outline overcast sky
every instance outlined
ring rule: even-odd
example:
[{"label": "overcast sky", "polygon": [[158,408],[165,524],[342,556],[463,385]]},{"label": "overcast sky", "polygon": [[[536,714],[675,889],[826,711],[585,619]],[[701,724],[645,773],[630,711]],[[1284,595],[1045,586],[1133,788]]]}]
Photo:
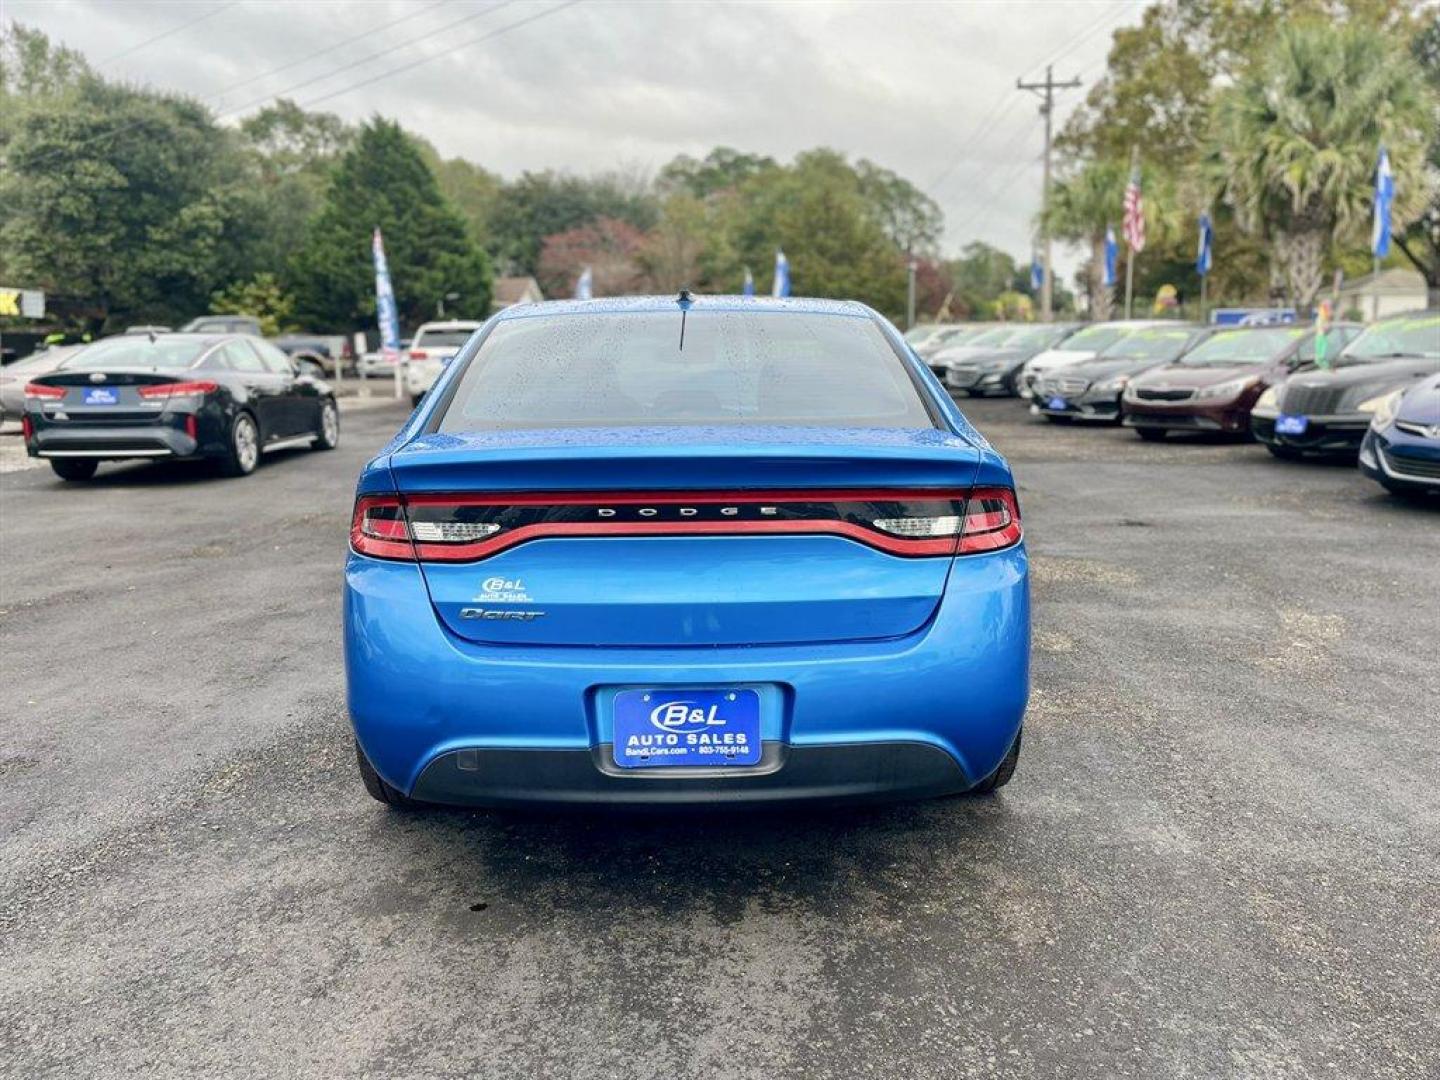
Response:
[{"label": "overcast sky", "polygon": [[[700,155],[720,144],[788,159],[801,150],[823,144],[894,169],[933,195],[945,211],[950,251],[977,237],[1025,258],[1040,197],[1042,130],[1034,96],[1014,88],[1017,76],[1033,81],[1053,61],[1057,78],[1081,77],[1088,87],[1102,72],[1112,29],[1138,22],[1145,0],[1070,0],[939,2],[642,2],[634,0],[426,0],[0,0],[2,13],[81,51],[107,75],[201,97],[223,116],[240,117],[278,94],[353,120],[380,111],[430,140],[446,156],[463,156],[507,177],[525,170],[655,169],[680,152]],[[1057,128],[1083,92],[1063,93],[1057,109]],[[1057,249],[1057,268],[1068,276],[1077,259]]]}]

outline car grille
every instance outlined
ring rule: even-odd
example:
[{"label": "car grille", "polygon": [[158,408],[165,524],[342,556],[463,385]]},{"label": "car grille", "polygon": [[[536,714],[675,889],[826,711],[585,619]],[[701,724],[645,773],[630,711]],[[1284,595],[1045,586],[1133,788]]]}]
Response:
[{"label": "car grille", "polygon": [[1281,411],[1295,415],[1330,415],[1336,412],[1345,393],[1345,388],[1325,385],[1316,387],[1296,386],[1286,386],[1281,394],[1279,404]]},{"label": "car grille", "polygon": [[1039,384],[1039,391],[1045,394],[1072,395],[1083,393],[1090,385],[1090,381],[1080,377],[1069,376],[1042,380]]},{"label": "car grille", "polygon": [[1183,401],[1188,400],[1194,396],[1194,389],[1158,389],[1143,387],[1136,387],[1134,393],[1137,400],[1156,401]]},{"label": "car grille", "polygon": [[1397,455],[1387,447],[1380,451],[1385,456],[1386,463],[1394,473],[1406,476],[1440,480],[1440,460],[1430,459],[1423,459]]}]

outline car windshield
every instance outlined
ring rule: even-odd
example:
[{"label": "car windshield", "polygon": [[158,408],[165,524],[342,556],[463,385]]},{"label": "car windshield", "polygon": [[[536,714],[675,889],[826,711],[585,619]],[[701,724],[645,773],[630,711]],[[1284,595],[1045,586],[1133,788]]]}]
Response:
[{"label": "car windshield", "polygon": [[1057,351],[1099,352],[1113,344],[1126,333],[1125,328],[1115,325],[1096,325],[1081,330],[1056,346]]},{"label": "car windshield", "polygon": [[154,339],[144,335],[127,336],[97,342],[61,365],[62,370],[109,370],[135,367],[146,368],[188,368],[214,343],[216,339],[170,335],[159,336]]},{"label": "car windshield", "polygon": [[905,333],[904,337],[907,342],[914,344],[924,340],[937,332],[938,328],[932,324],[918,325]]},{"label": "car windshield", "polygon": [[879,327],[870,318],[818,313],[719,311],[690,311],[683,327],[679,312],[595,312],[519,317],[499,322],[467,367],[438,427],[441,432],[522,428],[657,425],[783,425],[932,428],[934,424],[909,373]]},{"label": "car windshield", "polygon": [[1102,353],[1104,359],[1162,360],[1179,356],[1193,333],[1189,328],[1153,328],[1132,331]]},{"label": "car windshield", "polygon": [[1064,332],[1063,328],[1042,325],[1022,327],[1015,330],[1012,335],[1005,343],[1007,347],[1016,348],[1042,348],[1051,344]]},{"label": "car windshield", "polygon": [[416,341],[416,348],[460,348],[470,337],[474,331],[467,329],[463,330],[428,330],[423,332]]},{"label": "car windshield", "polygon": [[967,346],[994,346],[1006,344],[1015,336],[1019,328],[1011,326],[1003,326],[989,329],[965,340],[963,344]]},{"label": "car windshield", "polygon": [[5,366],[0,373],[7,374],[36,370],[48,370],[64,362],[65,357],[54,357],[49,350],[44,350]]},{"label": "car windshield", "polygon": [[1344,350],[1339,359],[1340,364],[1370,363],[1392,358],[1414,356],[1440,359],[1440,313],[1427,315],[1386,320],[1369,327],[1352,341]]},{"label": "car windshield", "polygon": [[1282,354],[1299,339],[1311,331],[1303,327],[1286,327],[1260,330],[1235,330],[1218,332],[1183,357],[1180,362],[1185,365],[1202,366],[1232,366],[1236,364],[1266,362]]}]

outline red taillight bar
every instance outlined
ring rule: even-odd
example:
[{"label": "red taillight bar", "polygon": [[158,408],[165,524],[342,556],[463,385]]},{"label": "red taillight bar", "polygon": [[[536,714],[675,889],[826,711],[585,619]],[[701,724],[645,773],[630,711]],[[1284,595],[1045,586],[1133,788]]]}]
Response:
[{"label": "red taillight bar", "polygon": [[46,385],[32,382],[27,384],[24,389],[24,398],[34,400],[59,400],[65,397],[66,391],[65,387]]},{"label": "red taillight bar", "polygon": [[188,381],[142,386],[137,391],[140,398],[147,400],[180,396],[201,395],[212,393],[218,389],[218,384],[211,381]]},{"label": "red taillight bar", "polygon": [[[352,519],[351,546],[358,553],[386,559],[457,562],[479,560],[530,540],[548,537],[704,535],[838,535],[898,556],[970,555],[998,550],[1018,544],[1023,534],[1015,493],[1010,488],[988,487],[967,491],[918,489],[795,491],[780,492],[610,493],[479,495],[464,494],[366,495],[357,499]],[[654,506],[735,504],[753,507],[797,503],[893,502],[964,502],[965,512],[957,530],[953,516],[908,519],[950,530],[938,535],[899,535],[850,520],[823,518],[724,519],[716,520],[540,521],[502,529],[482,539],[443,542],[418,539],[410,520],[407,508],[518,506]]]}]

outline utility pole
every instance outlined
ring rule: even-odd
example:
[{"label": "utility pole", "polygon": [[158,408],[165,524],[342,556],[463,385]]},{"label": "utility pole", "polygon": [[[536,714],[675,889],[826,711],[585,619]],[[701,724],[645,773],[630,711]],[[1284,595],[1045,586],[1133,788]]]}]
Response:
[{"label": "utility pole", "polygon": [[911,330],[915,326],[916,306],[916,283],[917,263],[913,255],[908,258],[907,265],[907,307],[906,330]]},{"label": "utility pole", "polygon": [[1041,222],[1040,221],[1043,275],[1041,298],[1041,316],[1044,321],[1052,321],[1053,283],[1050,234],[1048,219],[1051,179],[1052,122],[1054,94],[1056,90],[1077,88],[1082,84],[1078,78],[1058,83],[1053,80],[1052,65],[1047,65],[1044,83],[1027,83],[1017,78],[1016,85],[1018,89],[1035,91],[1043,100],[1039,110],[1044,118],[1044,144]]}]

